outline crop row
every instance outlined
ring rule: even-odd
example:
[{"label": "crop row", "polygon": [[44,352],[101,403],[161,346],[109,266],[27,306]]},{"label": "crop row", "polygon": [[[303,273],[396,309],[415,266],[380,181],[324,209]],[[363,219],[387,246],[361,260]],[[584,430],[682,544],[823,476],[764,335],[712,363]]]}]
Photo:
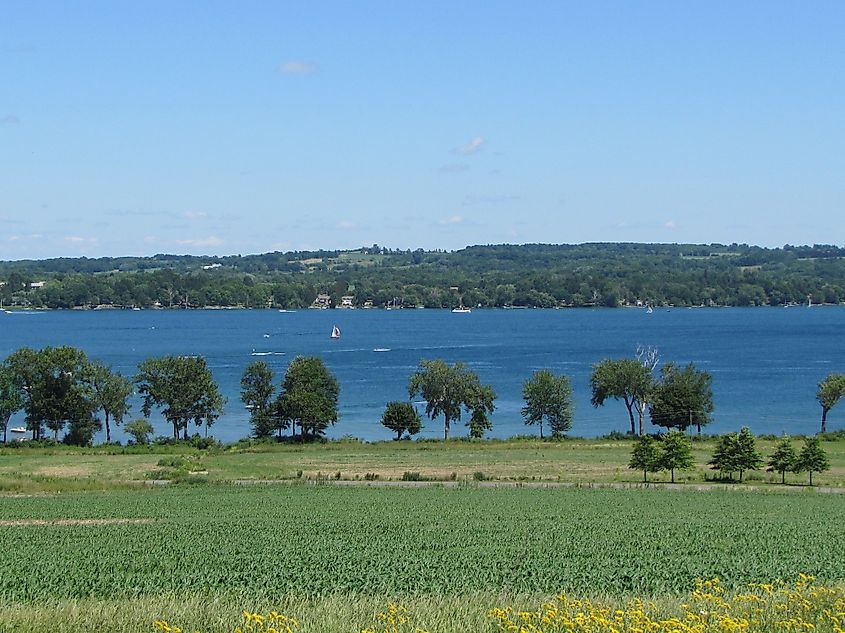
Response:
[{"label": "crop row", "polygon": [[[483,591],[544,592],[571,591],[590,595],[659,594],[683,592],[699,577],[720,577],[730,587],[761,579],[788,578],[803,570],[829,582],[845,581],[845,551],[839,544],[845,519],[845,501],[836,495],[628,490],[388,489],[343,489],[328,487],[208,487],[3,499],[0,508],[5,544],[0,561],[0,600],[38,601],[59,598],[139,596],[188,591],[201,594],[242,593],[268,599],[288,593],[316,596],[344,592],[398,595]],[[146,519],[119,523],[107,519]]]}]

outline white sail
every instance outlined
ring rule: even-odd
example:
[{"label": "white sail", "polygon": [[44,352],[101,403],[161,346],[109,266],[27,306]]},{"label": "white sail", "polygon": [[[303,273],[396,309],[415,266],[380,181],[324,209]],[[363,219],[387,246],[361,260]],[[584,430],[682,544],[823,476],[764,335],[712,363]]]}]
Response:
[{"label": "white sail", "polygon": [[332,329],[331,336],[331,338],[336,339],[340,338],[341,333],[340,332],[340,328],[339,330],[338,326],[334,325]]}]

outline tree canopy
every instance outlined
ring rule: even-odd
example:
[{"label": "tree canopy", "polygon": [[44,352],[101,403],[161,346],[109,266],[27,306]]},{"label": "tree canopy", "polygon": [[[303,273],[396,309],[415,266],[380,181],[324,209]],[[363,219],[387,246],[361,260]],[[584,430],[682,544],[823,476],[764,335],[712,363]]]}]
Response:
[{"label": "tree canopy", "polygon": [[298,423],[303,438],[313,438],[323,434],[328,426],[336,423],[338,419],[338,400],[340,388],[335,376],[331,373],[320,358],[312,356],[298,356],[291,363],[286,372],[278,402],[279,416],[292,424],[294,433]]},{"label": "tree canopy", "polygon": [[396,440],[400,440],[405,433],[412,436],[420,432],[422,427],[421,418],[410,402],[396,401],[392,401],[387,404],[381,420],[382,425],[389,429],[397,434]]},{"label": "tree canopy", "polygon": [[574,405],[573,404],[571,383],[568,377],[564,375],[556,375],[548,369],[542,369],[534,372],[531,378],[523,384],[523,397],[526,405],[522,408],[522,414],[527,425],[537,424],[539,428],[539,437],[543,439],[543,423],[548,422],[552,435],[556,437],[563,435],[571,429]]},{"label": "tree canopy", "polygon": [[628,412],[630,423],[630,434],[638,434],[635,426],[634,409],[636,408],[640,414],[639,425],[639,435],[644,434],[644,407],[636,406],[647,402],[653,387],[653,378],[651,368],[636,359],[605,359],[594,365],[590,380],[591,388],[591,404],[596,407],[603,405],[608,398],[621,399],[625,404]]},{"label": "tree canopy", "polygon": [[426,415],[432,420],[444,415],[444,439],[448,439],[452,421],[460,420],[462,409],[466,409],[471,415],[469,426],[472,437],[477,437],[490,428],[489,415],[494,409],[495,393],[489,385],[482,385],[476,373],[467,368],[463,363],[458,362],[451,366],[441,360],[421,360],[418,370],[410,377],[408,390],[410,398],[420,395],[426,402]]},{"label": "tree canopy", "polygon": [[208,429],[222,413],[225,402],[203,357],[183,356],[165,356],[148,359],[139,364],[139,372],[135,379],[139,392],[143,397],[143,412],[148,418],[153,407],[160,407],[163,416],[173,425],[173,439],[178,439],[181,430],[184,439],[188,439],[189,422],[194,421],[197,426],[205,425],[207,436]]},{"label": "tree canopy", "polygon": [[661,378],[651,392],[649,408],[652,424],[682,431],[693,425],[699,428],[709,423],[713,409],[712,377],[709,372],[696,370],[694,364],[690,362],[683,370],[673,363],[668,363],[661,368]]},{"label": "tree canopy", "polygon": [[269,437],[277,428],[281,434],[281,425],[277,424],[277,412],[273,399],[275,391],[273,371],[265,361],[257,361],[252,363],[245,368],[241,378],[241,400],[250,413],[250,423],[252,427],[254,437],[259,438]]},{"label": "tree canopy", "polygon": [[829,412],[839,401],[845,394],[845,375],[832,373],[819,383],[818,389],[816,397],[822,407],[821,430],[822,434],[827,431],[827,416]]}]

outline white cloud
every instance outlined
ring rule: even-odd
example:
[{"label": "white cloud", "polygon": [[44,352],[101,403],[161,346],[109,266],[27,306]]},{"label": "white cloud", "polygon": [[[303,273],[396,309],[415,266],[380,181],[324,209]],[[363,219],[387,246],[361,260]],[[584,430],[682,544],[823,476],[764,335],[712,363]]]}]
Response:
[{"label": "white cloud", "polygon": [[208,214],[205,212],[200,212],[188,211],[183,213],[183,217],[190,220],[201,219],[208,218]]},{"label": "white cloud", "polygon": [[459,215],[455,215],[447,218],[442,219],[438,221],[438,224],[443,225],[459,224],[464,221],[463,217]]},{"label": "white cloud", "polygon": [[299,60],[291,60],[281,64],[280,71],[286,74],[296,74],[307,75],[315,73],[318,68],[316,64],[310,62]]},{"label": "white cloud", "polygon": [[670,219],[664,223],[664,227],[668,229],[674,229],[676,228],[676,224],[674,220]]},{"label": "white cloud", "polygon": [[16,125],[20,124],[20,120],[18,116],[11,114],[0,117],[0,125]]},{"label": "white cloud", "polygon": [[338,229],[345,230],[350,230],[355,228],[356,226],[353,222],[347,221],[341,221],[336,224],[336,228]]},{"label": "white cloud", "polygon": [[476,136],[468,142],[460,146],[456,147],[452,152],[463,155],[472,155],[479,151],[485,143],[484,137]]},{"label": "white cloud", "polygon": [[180,240],[176,240],[177,244],[189,246],[218,246],[224,243],[220,238],[214,235],[203,238],[188,239]]},{"label": "white cloud", "polygon": [[75,243],[81,243],[86,241],[86,239],[82,237],[78,236],[67,236],[63,238],[63,239],[68,242]]}]

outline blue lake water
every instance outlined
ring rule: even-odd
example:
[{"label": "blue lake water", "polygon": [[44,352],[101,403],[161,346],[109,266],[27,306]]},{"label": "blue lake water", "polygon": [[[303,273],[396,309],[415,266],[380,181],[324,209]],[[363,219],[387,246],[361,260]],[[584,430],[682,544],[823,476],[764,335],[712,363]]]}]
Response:
[{"label": "blue lake water", "polygon": [[[589,377],[592,364],[604,358],[632,357],[638,344],[658,347],[662,361],[691,362],[713,374],[715,413],[708,432],[725,432],[747,424],[755,433],[810,433],[819,430],[820,408],[815,400],[816,384],[831,371],[845,372],[845,308],[657,309],[652,315],[638,309],[477,310],[469,314],[454,314],[444,310],[305,310],[289,313],[272,310],[122,311],[64,311],[0,314],[0,358],[22,346],[75,345],[131,377],[142,359],[167,354],[203,354],[228,401],[225,414],[212,428],[213,436],[229,442],[249,435],[248,414],[239,401],[240,377],[245,366],[256,359],[268,362],[280,381],[289,362],[298,354],[321,356],[340,381],[340,422],[329,431],[330,438],[350,434],[365,440],[389,439],[392,435],[378,423],[386,401],[407,399],[407,381],[421,359],[441,358],[448,362],[463,361],[498,392],[492,437],[504,437],[537,431],[524,425],[520,414],[522,384],[535,369],[548,368],[571,377],[576,397],[572,435],[596,436],[630,427],[624,403],[612,401],[597,409],[590,405]],[[845,427],[845,402],[830,413],[829,430]],[[441,437],[442,420],[426,421],[422,436]],[[158,434],[169,435],[170,427],[156,412],[151,418]],[[329,339],[334,323],[343,331],[340,340]],[[454,436],[466,432],[460,423],[453,428]],[[140,416],[137,398],[131,416]],[[9,426],[23,424],[20,413]],[[118,428],[114,439],[127,439]]]}]

